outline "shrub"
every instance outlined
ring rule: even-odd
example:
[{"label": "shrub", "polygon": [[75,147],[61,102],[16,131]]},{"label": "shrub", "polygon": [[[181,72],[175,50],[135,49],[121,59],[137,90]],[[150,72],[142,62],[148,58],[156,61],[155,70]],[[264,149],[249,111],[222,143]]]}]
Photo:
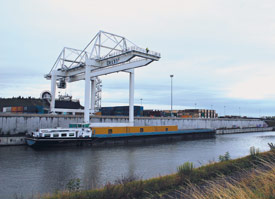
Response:
[{"label": "shrub", "polygon": [[275,145],[272,143],[268,143],[269,147],[270,147],[270,151],[271,151],[275,150]]},{"label": "shrub", "polygon": [[182,165],[180,165],[177,169],[177,171],[180,176],[184,175],[188,175],[191,174],[192,170],[193,172],[194,166],[192,162],[186,162]]},{"label": "shrub", "polygon": [[74,191],[79,191],[81,187],[80,184],[80,179],[78,178],[73,178],[75,179],[71,179],[66,185],[66,188],[69,192]]},{"label": "shrub", "polygon": [[260,152],[258,147],[257,149],[253,146],[251,147],[250,148],[250,154],[251,156],[255,156],[259,155],[259,151]]},{"label": "shrub", "polygon": [[227,161],[231,159],[230,156],[229,152],[226,152],[225,155],[220,155],[219,157],[219,161],[222,162]]},{"label": "shrub", "polygon": [[132,175],[126,176],[122,176],[122,177],[115,180],[114,184],[126,184],[130,182],[136,181],[141,179],[140,177],[134,174]]}]

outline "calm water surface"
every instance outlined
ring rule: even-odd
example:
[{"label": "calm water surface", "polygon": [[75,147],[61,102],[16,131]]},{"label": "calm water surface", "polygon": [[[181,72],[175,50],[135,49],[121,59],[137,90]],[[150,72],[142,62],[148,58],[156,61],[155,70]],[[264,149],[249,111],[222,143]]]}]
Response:
[{"label": "calm water surface", "polygon": [[267,143],[271,142],[275,143],[275,132],[263,132],[259,133],[234,134],[230,135],[220,135],[215,138],[211,139],[188,141],[184,141],[147,145],[98,148],[84,147],[72,147],[37,150],[25,146],[7,147],[0,147],[0,199],[14,199],[16,194],[27,198],[38,193],[46,193],[64,189],[67,183],[74,178],[81,178],[82,188],[98,187],[108,182],[113,182],[117,179],[126,176],[136,175],[144,179],[172,173],[176,171],[177,166],[187,161],[191,161],[197,166],[208,163],[210,161],[218,159],[218,156],[223,154],[228,151],[232,158],[238,158],[249,154],[249,147],[254,146],[262,151],[270,150]]}]

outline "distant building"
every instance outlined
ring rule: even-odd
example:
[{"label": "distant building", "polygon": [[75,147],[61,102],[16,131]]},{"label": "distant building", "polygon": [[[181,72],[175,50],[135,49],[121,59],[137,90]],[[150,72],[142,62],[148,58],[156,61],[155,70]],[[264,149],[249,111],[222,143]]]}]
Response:
[{"label": "distant building", "polygon": [[[170,117],[171,115],[171,110],[163,110],[163,115],[166,117]],[[177,117],[178,115],[178,110],[172,110],[172,115],[173,117]]]},{"label": "distant building", "polygon": [[178,113],[178,117],[182,117],[199,118],[217,118],[218,116],[218,115],[215,110],[201,109],[186,109],[184,110],[179,110]]},{"label": "distant building", "polygon": [[[218,115],[215,110],[199,109],[187,109],[183,110],[172,110],[172,115],[173,117],[190,118],[217,118],[218,116]],[[144,116],[157,117],[170,117],[171,115],[171,110],[144,110],[143,113]]]},{"label": "distant building", "polygon": [[[14,97],[12,98],[0,98],[0,112],[11,113],[25,113],[40,114],[49,113],[50,111],[50,103],[48,99],[31,98],[31,97],[27,98],[19,97],[16,98]],[[58,98],[55,102],[55,108],[64,109],[83,109],[85,108],[79,104],[81,103],[77,100]],[[62,112],[57,112],[57,114],[65,114]]]},{"label": "distant building", "polygon": [[163,111],[159,110],[143,110],[143,116],[148,117],[164,117],[165,115]]},{"label": "distant building", "polygon": [[[117,106],[113,107],[101,107],[100,111],[102,116],[129,116],[129,106]],[[134,106],[134,116],[143,116],[143,106]]]},{"label": "distant building", "polygon": [[13,113],[40,113],[38,114],[48,113],[49,109],[49,103],[47,100],[43,99],[37,99],[29,97],[29,98],[18,97],[16,98],[12,97],[14,98],[0,98],[0,112]]}]

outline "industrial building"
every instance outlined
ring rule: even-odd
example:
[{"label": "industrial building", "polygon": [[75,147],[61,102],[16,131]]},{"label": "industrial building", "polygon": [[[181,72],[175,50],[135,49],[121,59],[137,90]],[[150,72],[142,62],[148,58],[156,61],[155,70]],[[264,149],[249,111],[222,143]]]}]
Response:
[{"label": "industrial building", "polygon": [[190,118],[217,118],[218,116],[218,115],[215,110],[201,109],[186,109],[184,110],[179,110],[177,115],[179,116],[177,117]]},{"label": "industrial building", "polygon": [[[50,113],[50,99],[44,97],[38,98],[32,98],[30,97],[26,98],[20,97],[6,98],[0,98],[0,112],[9,113],[22,113],[43,114]],[[56,111],[56,114],[83,114],[84,107],[80,104],[79,100],[74,100],[71,96],[67,95],[59,95],[59,98],[55,100],[55,109],[60,111]],[[201,109],[187,109],[183,110],[172,110],[172,117],[191,118],[217,118],[218,116],[215,110]],[[134,106],[134,116],[138,117],[142,116],[149,117],[171,117],[171,110],[144,110],[143,106]],[[113,107],[101,107],[99,112],[95,113],[95,115],[110,116],[129,116],[129,106],[115,106]],[[82,112],[74,112],[74,110],[82,110]]]},{"label": "industrial building", "polygon": [[[19,113],[40,114],[45,114],[50,112],[50,101],[47,99],[38,98],[34,98],[28,97],[29,98],[17,97],[18,98],[12,97],[14,98],[0,98],[0,112],[9,113]],[[70,98],[65,98],[61,96],[60,97],[60,98],[55,100],[55,107],[61,109],[83,109],[85,108],[79,104],[81,103],[77,100],[73,100]],[[57,112],[57,114],[68,114],[65,112]]]},{"label": "industrial building", "polygon": [[[172,117],[191,118],[217,118],[218,116],[218,115],[215,110],[201,109],[187,109],[183,110],[173,110],[172,113]],[[171,110],[144,110],[143,113],[144,116],[155,117],[170,117],[171,115]]]}]

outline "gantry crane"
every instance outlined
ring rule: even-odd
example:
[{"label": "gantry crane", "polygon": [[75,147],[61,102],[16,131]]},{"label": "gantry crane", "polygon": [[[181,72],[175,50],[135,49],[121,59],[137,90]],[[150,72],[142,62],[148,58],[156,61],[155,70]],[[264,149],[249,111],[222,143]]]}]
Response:
[{"label": "gantry crane", "polygon": [[83,50],[79,50],[71,48],[64,48],[60,54],[51,70],[45,77],[46,78],[51,80],[51,112],[56,112],[55,103],[56,83],[59,88],[64,88],[67,83],[83,80],[85,81],[84,122],[89,124],[90,120],[90,114],[93,114],[101,105],[101,81],[98,76],[119,72],[125,72],[129,73],[129,121],[130,125],[134,125],[134,69],[140,67],[145,66],[154,61],[158,61],[161,57],[160,53],[155,52],[148,49],[141,48],[128,40],[125,37],[103,31],[99,31]]}]

